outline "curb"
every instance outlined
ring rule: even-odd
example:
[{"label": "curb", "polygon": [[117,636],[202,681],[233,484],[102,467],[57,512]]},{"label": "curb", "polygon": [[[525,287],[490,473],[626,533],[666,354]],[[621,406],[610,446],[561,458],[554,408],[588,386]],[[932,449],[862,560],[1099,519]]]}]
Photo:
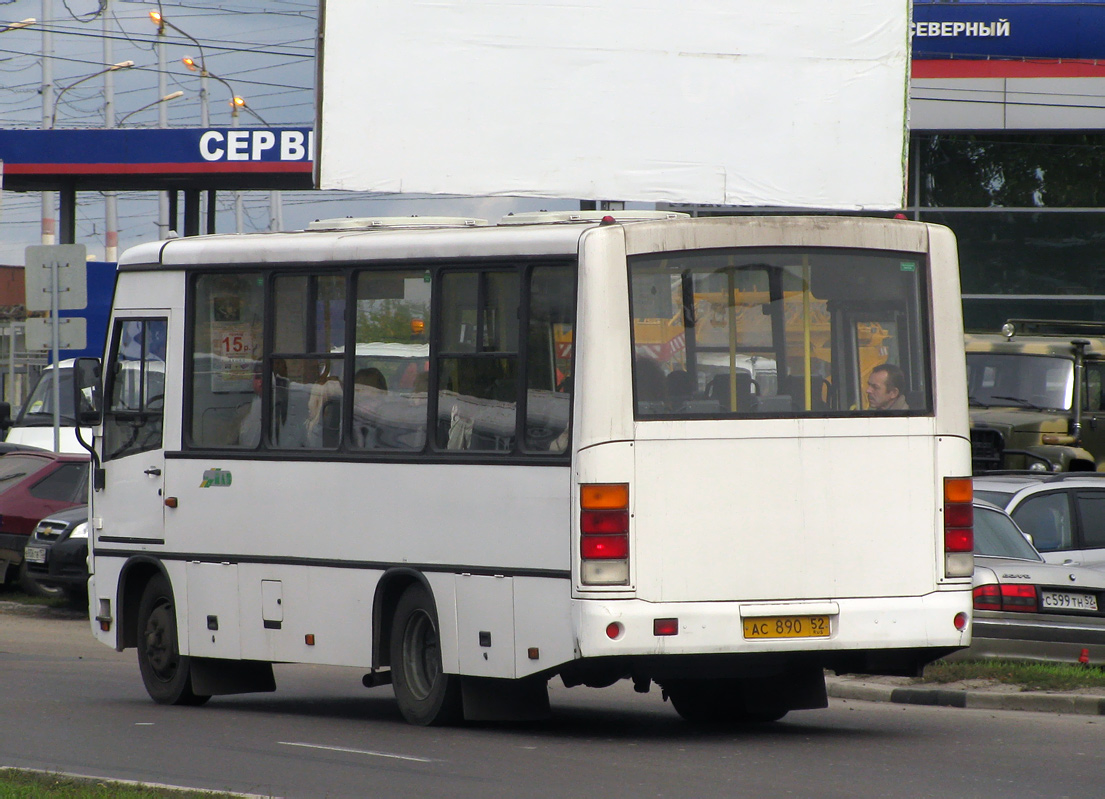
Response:
[{"label": "curb", "polygon": [[1020,692],[998,693],[981,691],[907,687],[900,687],[870,683],[834,680],[830,679],[825,681],[828,695],[833,698],[915,705],[950,707],[969,709],[1006,710],[1085,715],[1105,715],[1105,697],[1073,694],[1054,694],[1035,692]]}]

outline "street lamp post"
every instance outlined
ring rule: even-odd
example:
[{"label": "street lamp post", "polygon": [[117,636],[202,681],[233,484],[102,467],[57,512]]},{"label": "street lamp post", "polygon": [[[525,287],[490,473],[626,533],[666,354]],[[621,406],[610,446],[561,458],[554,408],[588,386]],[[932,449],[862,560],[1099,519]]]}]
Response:
[{"label": "street lamp post", "polygon": [[0,29],[0,33],[4,33],[23,28],[33,25],[36,21],[36,19],[32,17],[16,22],[4,24]]},{"label": "street lamp post", "polygon": [[[199,71],[200,75],[200,92],[199,96],[201,109],[201,124],[204,128],[209,127],[208,93],[206,80],[209,74],[207,70],[204,52],[203,48],[199,41],[185,31],[168,20],[158,11],[149,11],[150,19],[159,27],[159,36],[164,34],[164,28],[168,27],[190,40],[198,49],[200,57]],[[186,59],[185,62],[189,69],[196,69],[191,59]]]},{"label": "street lamp post", "polygon": [[159,104],[168,102],[183,96],[184,91],[178,90],[160,98],[128,113],[118,120],[116,125],[120,127],[132,116]]},{"label": "street lamp post", "polygon": [[64,94],[74,87],[92,79],[110,72],[133,67],[134,63],[131,59],[113,64],[105,68],[94,73],[81,78],[63,87],[57,94],[53,102],[53,109],[50,118],[49,129],[55,128],[58,107]]}]

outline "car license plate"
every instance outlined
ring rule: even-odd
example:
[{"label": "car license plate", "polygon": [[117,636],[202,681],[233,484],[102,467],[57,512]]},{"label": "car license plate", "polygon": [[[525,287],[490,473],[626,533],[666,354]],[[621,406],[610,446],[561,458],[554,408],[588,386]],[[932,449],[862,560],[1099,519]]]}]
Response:
[{"label": "car license plate", "polygon": [[789,616],[744,618],[743,623],[743,633],[745,639],[796,638],[821,637],[828,637],[830,632],[829,617],[825,615],[813,616]]},{"label": "car license plate", "polygon": [[46,562],[46,547],[35,547],[27,546],[24,551],[24,557],[27,562],[41,564]]},{"label": "car license plate", "polygon": [[1084,593],[1041,591],[1041,605],[1047,609],[1074,610],[1095,612],[1099,609],[1096,595]]}]

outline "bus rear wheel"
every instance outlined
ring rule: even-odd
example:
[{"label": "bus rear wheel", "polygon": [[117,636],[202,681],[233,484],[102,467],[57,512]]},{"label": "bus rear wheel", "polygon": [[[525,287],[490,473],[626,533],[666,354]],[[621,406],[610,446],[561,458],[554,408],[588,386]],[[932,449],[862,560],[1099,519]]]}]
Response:
[{"label": "bus rear wheel", "polygon": [[157,575],[147,584],[139,604],[137,645],[139,666],[145,688],[152,699],[159,704],[199,706],[206,702],[211,696],[197,694],[192,690],[189,658],[180,655],[178,641],[174,602],[170,584],[163,575]]},{"label": "bus rear wheel", "polygon": [[463,715],[462,711],[459,676],[443,673],[436,607],[430,594],[421,586],[415,585],[406,589],[397,605],[391,630],[390,655],[393,689],[401,713],[408,722],[422,726],[445,725],[459,722]]},{"label": "bus rear wheel", "polygon": [[663,686],[666,695],[679,715],[686,721],[701,724],[713,724],[768,723],[777,721],[785,716],[789,709],[781,697],[750,690],[750,685],[739,679],[688,679],[665,682]]}]

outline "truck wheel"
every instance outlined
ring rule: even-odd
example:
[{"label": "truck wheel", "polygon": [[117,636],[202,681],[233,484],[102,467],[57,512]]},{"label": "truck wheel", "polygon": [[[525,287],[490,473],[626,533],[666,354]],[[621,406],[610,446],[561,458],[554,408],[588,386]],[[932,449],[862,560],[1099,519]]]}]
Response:
[{"label": "truck wheel", "polygon": [[424,588],[414,584],[402,594],[394,614],[390,642],[390,659],[394,694],[402,714],[408,722],[423,726],[445,725],[459,722],[463,717],[461,701],[459,676],[443,673],[436,608],[432,598]]},{"label": "truck wheel", "polygon": [[137,636],[138,661],[144,685],[151,698],[161,704],[199,706],[211,697],[194,693],[191,686],[189,658],[179,653],[174,601],[170,584],[164,576],[159,574],[150,580],[145,589],[139,604]]}]

